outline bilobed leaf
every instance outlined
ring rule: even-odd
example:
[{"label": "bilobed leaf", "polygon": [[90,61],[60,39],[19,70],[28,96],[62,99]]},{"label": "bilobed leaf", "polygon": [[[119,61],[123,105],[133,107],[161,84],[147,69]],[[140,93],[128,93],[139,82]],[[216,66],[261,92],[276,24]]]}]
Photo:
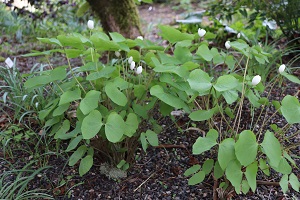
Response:
[{"label": "bilobed leaf", "polygon": [[116,69],[115,67],[108,66],[110,67],[105,67],[100,70],[101,71],[94,72],[90,74],[87,76],[87,80],[96,80],[102,78],[109,78],[111,75]]},{"label": "bilobed leaf", "polygon": [[82,135],[80,135],[78,136],[71,141],[68,146],[66,150],[66,152],[68,152],[76,148],[80,141],[82,141],[83,138]]},{"label": "bilobed leaf", "polygon": [[187,62],[192,60],[192,55],[189,49],[186,47],[177,46],[175,50],[174,49],[174,53],[175,57],[183,63]]},{"label": "bilobed leaf", "polygon": [[171,43],[173,43],[185,40],[192,40],[194,39],[194,35],[185,33],[182,33],[178,30],[170,26],[160,25],[158,26],[161,31],[161,33],[160,33],[164,40],[165,39],[167,40]]},{"label": "bilobed leaf", "polygon": [[63,124],[62,125],[58,131],[56,133],[54,137],[56,139],[69,139],[68,134],[67,136],[66,132],[69,131],[70,127],[70,121],[68,120],[64,120]]},{"label": "bilobed leaf", "polygon": [[83,119],[82,123],[81,128],[83,139],[90,139],[97,135],[97,134],[100,130],[103,124],[102,121],[102,117],[101,113],[97,110],[93,110]]},{"label": "bilobed leaf", "polygon": [[270,169],[269,164],[268,166],[266,161],[267,160],[265,160],[261,158],[260,157],[259,163],[259,167],[264,173],[265,174],[268,176],[270,175]]},{"label": "bilobed leaf", "polygon": [[87,147],[84,145],[82,145],[70,156],[69,161],[69,166],[74,166],[82,157],[86,152],[87,151]]},{"label": "bilobed leaf", "polygon": [[178,97],[168,93],[166,93],[160,85],[156,85],[152,87],[151,86],[150,93],[151,95],[155,96],[162,101],[171,106],[177,109],[183,108],[187,107],[183,100],[182,100]]},{"label": "bilobed leaf", "polygon": [[77,100],[81,98],[81,92],[79,88],[75,88],[77,89],[67,91],[62,94],[60,98],[59,105],[61,105],[72,102],[73,101]]},{"label": "bilobed leaf", "polygon": [[289,182],[294,190],[298,192],[299,192],[299,190],[300,184],[297,176],[293,173],[291,173],[289,177]]},{"label": "bilobed leaf", "polygon": [[52,116],[55,116],[53,117],[61,115],[67,110],[68,110],[70,104],[68,103],[66,104],[64,104],[57,107],[53,112]]},{"label": "bilobed leaf", "polygon": [[284,175],[283,175],[279,183],[282,190],[284,194],[288,191],[288,175],[286,174]]},{"label": "bilobed leaf", "polygon": [[241,185],[243,194],[247,194],[248,193],[250,188],[249,184],[247,180],[242,180],[242,181]]},{"label": "bilobed leaf", "polygon": [[258,161],[254,162],[248,166],[247,166],[246,170],[245,175],[248,181],[248,183],[254,193],[256,189],[257,184],[256,186],[256,180],[258,168],[258,163],[256,162]]},{"label": "bilobed leaf", "polygon": [[146,139],[146,133],[144,132],[142,132],[140,136],[140,140],[142,145],[143,150],[146,152],[148,145],[148,143]]},{"label": "bilobed leaf", "polygon": [[204,121],[209,119],[213,116],[214,112],[214,110],[212,109],[208,109],[210,110],[199,110],[192,112],[189,116],[190,119],[194,121]]},{"label": "bilobed leaf", "polygon": [[239,194],[240,192],[240,188],[242,180],[243,172],[241,170],[241,166],[238,160],[234,159],[229,162],[225,172],[227,178],[235,188],[236,193]]},{"label": "bilobed leaf", "polygon": [[281,154],[282,154],[280,142],[278,140],[274,135],[272,132],[268,131],[265,134],[263,142],[261,144],[264,150],[264,152],[270,160],[270,161],[275,167],[278,166],[281,159]]},{"label": "bilobed leaf", "polygon": [[214,178],[218,179],[222,177],[224,173],[224,171],[219,164],[219,162],[217,161],[214,166],[214,172],[213,170]]},{"label": "bilobed leaf", "polygon": [[196,69],[191,72],[188,79],[187,80],[190,85],[191,88],[196,91],[200,93],[203,92],[210,90],[210,89],[212,86],[211,79],[207,73],[200,69]]},{"label": "bilobed leaf", "polygon": [[129,137],[132,137],[135,133],[138,128],[139,123],[138,120],[137,115],[133,113],[129,113],[126,120],[125,125],[126,123],[126,128],[124,132],[125,135]]},{"label": "bilobed leaf", "polygon": [[111,36],[111,37],[113,41],[118,42],[124,42],[126,40],[120,33],[114,32],[112,32],[108,34]]},{"label": "bilobed leaf", "polygon": [[236,88],[238,84],[238,81],[234,76],[230,75],[222,75],[224,76],[220,76],[217,81],[215,85],[214,83],[214,88],[218,91],[220,92],[230,90]]},{"label": "bilobed leaf", "polygon": [[213,55],[209,49],[207,45],[208,44],[203,44],[201,45],[200,45],[196,53],[198,55],[203,58],[203,59],[207,61],[211,61],[213,59]]},{"label": "bilobed leaf", "polygon": [[147,130],[146,133],[146,138],[150,145],[154,146],[158,146],[158,138],[156,133],[150,130]]},{"label": "bilobed leaf", "polygon": [[256,141],[256,137],[254,133],[252,131],[248,130],[244,130],[244,131],[240,133],[239,138],[236,143],[235,146],[235,154],[240,163],[244,166],[248,166],[250,164],[255,161],[257,153],[258,145],[258,144]]},{"label": "bilobed leaf", "polygon": [[193,146],[193,154],[200,154],[206,151],[211,149],[211,148],[217,144],[218,133],[215,129],[211,129],[207,134],[206,137],[199,137],[196,141]]},{"label": "bilobed leaf", "polygon": [[207,160],[203,163],[202,170],[203,171],[204,171],[206,175],[210,173],[214,165],[214,160],[213,159],[209,159]]},{"label": "bilobed leaf", "polygon": [[105,125],[105,134],[107,138],[110,142],[115,143],[119,142],[123,136],[124,135],[126,126],[124,121],[120,115],[115,112],[111,112],[113,113],[110,113],[107,119],[107,121]]},{"label": "bilobed leaf", "polygon": [[123,93],[118,89],[116,85],[112,83],[108,83],[105,87],[105,91],[108,97],[115,103],[120,106],[124,106],[126,105],[128,100],[127,99],[124,93]]},{"label": "bilobed leaf", "polygon": [[184,176],[189,176],[195,173],[200,170],[201,166],[198,164],[196,165],[194,165],[186,170],[184,174]]},{"label": "bilobed leaf", "polygon": [[278,172],[282,173],[283,174],[290,174],[292,172],[292,168],[291,167],[287,161],[284,157],[281,157],[280,161],[278,165],[279,166],[273,166],[272,162],[270,160],[270,164],[273,168],[274,169]]},{"label": "bilobed leaf", "polygon": [[235,142],[233,138],[227,138],[220,143],[218,153],[218,160],[221,167],[224,171],[226,169],[229,162],[236,159],[234,146],[235,144]]},{"label": "bilobed leaf", "polygon": [[195,185],[202,182],[203,181],[205,177],[205,172],[203,171],[201,171],[197,173],[192,176],[188,181],[188,185]]},{"label": "bilobed leaf", "polygon": [[281,73],[281,75],[282,75],[292,82],[300,84],[300,81],[298,77],[291,75],[285,72]]},{"label": "bilobed leaf", "polygon": [[249,47],[250,46],[246,43],[243,43],[235,41],[234,42],[230,42],[230,46],[234,48],[234,49],[241,50],[242,50]]},{"label": "bilobed leaf", "polygon": [[98,100],[99,102],[101,92],[99,91],[94,90],[90,90],[85,96],[81,102],[80,103],[79,107],[83,114],[85,115],[92,111],[93,110],[98,107]]},{"label": "bilobed leaf", "polygon": [[90,155],[88,155],[82,159],[80,163],[79,169],[79,173],[81,177],[82,176],[88,172],[92,166],[93,164],[93,157]]},{"label": "bilobed leaf", "polygon": [[281,110],[282,114],[285,118],[289,124],[300,123],[300,105],[299,100],[294,96],[289,95],[285,96],[281,103],[282,103]]},{"label": "bilobed leaf", "polygon": [[137,62],[136,63],[140,62],[141,56],[139,51],[132,49],[127,53],[127,57],[130,58],[128,57],[133,57],[133,61]]}]

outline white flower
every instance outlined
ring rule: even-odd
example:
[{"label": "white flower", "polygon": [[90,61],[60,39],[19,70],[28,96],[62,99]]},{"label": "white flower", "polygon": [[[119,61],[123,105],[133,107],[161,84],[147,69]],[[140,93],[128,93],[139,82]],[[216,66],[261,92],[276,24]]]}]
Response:
[{"label": "white flower", "polygon": [[8,68],[12,68],[14,64],[14,62],[8,57],[5,61],[6,65],[7,63]]},{"label": "white flower", "polygon": [[268,26],[271,30],[273,30],[277,29],[277,25],[275,20],[264,20],[262,25],[264,26]]},{"label": "white flower", "polygon": [[87,25],[89,29],[94,29],[94,21],[92,20],[88,20],[88,21]]},{"label": "white flower", "polygon": [[139,66],[139,68],[138,66],[135,72],[137,75],[142,73],[143,68],[141,67],[143,66]]},{"label": "white flower", "polygon": [[240,38],[241,34],[239,32],[237,35],[238,40]]},{"label": "white flower", "polygon": [[130,65],[133,61],[133,57],[131,55],[128,60],[128,62]]},{"label": "white flower", "polygon": [[116,51],[115,54],[116,57],[120,57],[120,55],[121,55],[119,51]]},{"label": "white flower", "polygon": [[206,31],[203,29],[199,28],[198,30],[198,34],[201,38],[202,37],[206,34]]},{"label": "white flower", "polygon": [[285,64],[282,64],[282,66],[281,64],[278,70],[278,71],[280,74],[283,73],[286,67]]},{"label": "white flower", "polygon": [[132,61],[130,65],[130,69],[133,70],[135,67],[135,61]]},{"label": "white flower", "polygon": [[38,107],[39,103],[37,101],[35,104],[36,109]]},{"label": "white flower", "polygon": [[260,83],[261,79],[261,76],[259,75],[257,75],[253,77],[252,81],[252,85],[255,86],[259,83]]},{"label": "white flower", "polygon": [[225,44],[226,49],[229,49],[231,47],[230,42],[231,41],[226,41]]},{"label": "white flower", "polygon": [[137,39],[143,40],[143,36],[138,36]]}]

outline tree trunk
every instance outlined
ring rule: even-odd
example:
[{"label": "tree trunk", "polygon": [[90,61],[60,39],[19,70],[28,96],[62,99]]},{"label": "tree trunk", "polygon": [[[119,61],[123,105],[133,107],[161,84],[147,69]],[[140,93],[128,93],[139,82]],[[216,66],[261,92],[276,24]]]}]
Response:
[{"label": "tree trunk", "polygon": [[123,35],[124,37],[133,39],[142,34],[140,27],[140,23],[137,8],[133,0],[87,0],[90,5],[92,9],[98,16],[100,18],[103,29],[107,32],[117,32]]}]

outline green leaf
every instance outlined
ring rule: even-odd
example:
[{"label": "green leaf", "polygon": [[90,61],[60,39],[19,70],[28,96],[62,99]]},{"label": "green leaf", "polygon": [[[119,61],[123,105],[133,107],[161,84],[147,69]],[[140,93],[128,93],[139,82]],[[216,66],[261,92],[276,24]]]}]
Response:
[{"label": "green leaf", "polygon": [[105,87],[105,91],[108,97],[115,103],[120,106],[124,106],[126,105],[128,100],[127,99],[127,98],[124,93],[123,93],[118,89],[116,85],[112,83],[108,83]]},{"label": "green leaf", "polygon": [[203,164],[202,169],[205,173],[206,175],[210,173],[214,165],[214,160],[213,159],[210,159],[206,160]]},{"label": "green leaf", "polygon": [[270,169],[269,164],[268,166],[266,161],[267,160],[265,160],[261,158],[259,161],[259,167],[264,173],[265,174],[268,176],[270,175]]},{"label": "green leaf", "polygon": [[235,146],[235,154],[240,163],[244,166],[248,166],[250,164],[255,161],[257,154],[258,144],[256,141],[256,137],[254,133],[252,131],[248,130],[244,130],[244,131],[240,133],[239,138],[236,143]]},{"label": "green leaf", "polygon": [[289,177],[289,182],[294,190],[298,192],[299,192],[299,190],[300,184],[297,176],[293,173],[291,173]]},{"label": "green leaf", "polygon": [[80,141],[82,141],[83,138],[82,135],[80,135],[78,136],[71,141],[68,146],[66,150],[66,152],[68,152],[76,148]]},{"label": "green leaf", "polygon": [[226,55],[225,62],[230,70],[233,70],[235,66],[236,61],[235,60],[233,56],[232,55],[228,55],[227,57]]},{"label": "green leaf", "polygon": [[147,130],[146,133],[146,138],[150,145],[154,146],[158,146],[158,138],[156,133],[150,130]]},{"label": "green leaf", "polygon": [[126,165],[126,161],[125,160],[121,160],[117,166],[117,168],[119,168],[120,169],[125,163]]},{"label": "green leaf", "polygon": [[65,133],[70,129],[70,121],[68,120],[64,120],[64,121],[61,127],[56,133],[54,137],[54,139],[68,139],[68,134]]},{"label": "green leaf", "polygon": [[101,92],[99,91],[94,90],[90,90],[85,96],[83,100],[80,103],[79,107],[83,114],[85,115],[92,111],[93,110],[98,107],[98,104],[100,97]]},{"label": "green leaf", "polygon": [[90,139],[97,135],[97,134],[100,130],[103,124],[102,121],[102,117],[101,113],[97,110],[93,110],[83,119],[82,123],[81,128],[83,139]]},{"label": "green leaf", "polygon": [[91,168],[93,165],[93,157],[90,155],[88,155],[82,159],[80,163],[79,169],[79,173],[81,177],[82,176],[88,172]]},{"label": "green leaf", "polygon": [[83,156],[86,152],[87,151],[87,147],[85,145],[81,145],[70,157],[69,159],[69,163],[68,165],[70,166],[74,166]]},{"label": "green leaf", "polygon": [[[84,50],[84,46],[80,38],[77,37],[73,35],[61,35],[57,36],[58,39],[64,47],[70,46],[68,47],[75,47],[73,48]],[[73,49],[70,51],[69,51],[71,49],[65,49],[66,54],[68,51],[70,52],[71,52],[75,49]],[[77,52],[79,52],[83,53],[83,51],[78,51],[77,49]],[[75,50],[74,52],[76,52]],[[80,56],[80,53],[79,54]]]},{"label": "green leaf", "polygon": [[193,146],[193,154],[200,154],[210,149],[218,143],[216,141],[218,137],[218,132],[214,129],[210,129],[206,136],[207,137],[199,137],[196,141]]},{"label": "green leaf", "polygon": [[184,174],[184,176],[189,176],[195,173],[200,170],[201,166],[198,164],[196,165],[194,165],[186,170]]},{"label": "green leaf", "polygon": [[275,167],[279,165],[281,158],[282,153],[281,148],[280,142],[278,140],[274,135],[272,132],[268,131],[265,134],[265,136],[263,141],[261,144],[264,150],[265,155],[266,154],[270,161]]},{"label": "green leaf", "polygon": [[209,119],[213,116],[214,112],[214,110],[212,109],[208,109],[210,110],[199,110],[192,112],[189,116],[190,119],[194,121],[204,121]]},{"label": "green leaf", "polygon": [[233,138],[227,138],[220,143],[218,153],[218,160],[221,167],[224,171],[226,169],[229,162],[236,159],[235,152],[234,148],[235,142]]},{"label": "green leaf", "polygon": [[135,134],[137,129],[138,129],[139,122],[138,121],[137,115],[133,113],[129,113],[126,120],[125,125],[126,123],[126,128],[124,132],[125,135],[129,137],[131,137]]},{"label": "green leaf", "polygon": [[222,177],[224,173],[224,172],[220,165],[219,164],[218,160],[215,164],[214,169],[214,173],[213,171],[214,177],[214,178],[218,179]]},{"label": "green leaf", "polygon": [[272,162],[270,160],[270,165],[278,172],[282,173],[283,174],[290,174],[292,172],[292,168],[291,167],[287,161],[284,157],[281,157],[280,161],[278,166],[273,166]]},{"label": "green leaf", "polygon": [[114,42],[123,42],[127,40],[119,33],[115,32],[114,32],[113,32],[109,33],[109,34]]},{"label": "green leaf", "polygon": [[153,59],[152,57],[152,61],[155,67],[154,66],[154,71],[157,72],[165,72],[177,74],[179,76],[183,78],[186,78],[188,75],[188,70],[185,68],[181,66],[171,65],[164,65],[160,63],[158,59],[154,57]]},{"label": "green leaf", "polygon": [[247,180],[242,180],[242,185],[241,183],[242,187],[242,190],[243,194],[247,194],[248,193],[250,188],[249,184]]},{"label": "green leaf", "polygon": [[201,171],[197,173],[192,176],[188,181],[188,185],[195,185],[202,182],[203,181],[205,177],[205,172],[203,171]]},{"label": "green leaf", "polygon": [[105,67],[103,68],[99,71],[91,73],[87,76],[87,80],[96,80],[102,78],[109,78],[111,75],[116,69],[115,67],[107,66],[109,67]]},{"label": "green leaf", "polygon": [[230,90],[222,92],[222,94],[228,104],[232,104],[233,103],[237,100],[239,96],[237,91],[235,90]]},{"label": "green leaf", "polygon": [[142,147],[144,151],[145,152],[146,152],[148,145],[148,143],[146,139],[146,133],[142,132],[140,136],[140,140],[142,145]]},{"label": "green leaf", "polygon": [[175,50],[174,51],[174,55],[177,59],[183,63],[185,63],[189,61],[192,61],[192,55],[189,49],[186,47],[177,46]]},{"label": "green leaf", "polygon": [[283,193],[285,194],[288,190],[288,175],[286,174],[284,175],[283,175],[279,183],[281,188],[282,188]]},{"label": "green leaf", "polygon": [[254,162],[248,166],[247,166],[245,174],[246,177],[249,185],[254,193],[255,191],[257,186],[256,181],[257,174],[258,168],[258,162],[256,162],[258,161]]},{"label": "green leaf", "polygon": [[81,98],[81,90],[78,88],[74,89],[76,90],[70,90],[63,93],[60,98],[59,105],[61,105],[72,102]]},{"label": "green leaf", "polygon": [[288,74],[285,72],[281,73],[281,75],[282,75],[286,78],[292,82],[300,84],[300,81],[298,77]]},{"label": "green leaf", "polygon": [[238,84],[238,81],[234,76],[230,75],[222,75],[224,76],[220,76],[217,81],[215,85],[214,83],[214,88],[218,91],[220,92],[230,90],[236,88]]},{"label": "green leaf", "polygon": [[203,58],[203,59],[207,61],[211,61],[213,59],[213,55],[209,49],[207,45],[208,44],[203,44],[199,46],[197,51],[196,54]]},{"label": "green leaf", "polygon": [[70,104],[68,103],[66,104],[64,104],[59,106],[54,110],[52,115],[53,117],[61,115],[67,110],[68,110]]},{"label": "green leaf", "polygon": [[110,142],[115,143],[119,142],[123,136],[124,135],[126,126],[124,121],[120,115],[115,112],[111,112],[113,113],[110,113],[107,119],[107,121],[105,125],[105,134],[107,138]]},{"label": "green leaf", "polygon": [[289,124],[300,123],[300,104],[298,100],[295,96],[294,96],[289,95],[285,96],[281,103],[282,103],[281,110],[282,114],[285,118]]},{"label": "green leaf", "polygon": [[58,46],[62,47],[62,45],[58,39],[54,38],[36,38],[43,43],[49,44],[60,45]]},{"label": "green leaf", "polygon": [[127,54],[127,56],[128,58],[132,56],[133,57],[133,61],[137,62],[136,63],[140,62],[141,56],[139,51],[131,49]]},{"label": "green leaf", "polygon": [[230,46],[234,48],[234,49],[241,50],[242,50],[249,47],[250,46],[246,43],[243,43],[235,41],[234,42],[230,42]]},{"label": "green leaf", "polygon": [[191,72],[188,79],[187,80],[191,88],[196,91],[200,93],[205,92],[211,89],[212,86],[211,79],[207,73],[200,69],[196,69]]},{"label": "green leaf", "polygon": [[151,95],[155,96],[162,101],[171,106],[177,109],[184,108],[188,107],[187,106],[184,102],[183,100],[182,100],[178,97],[171,94],[166,93],[160,85],[156,85],[152,87],[151,86],[150,93]]},{"label": "green leaf", "polygon": [[234,159],[229,162],[225,172],[227,178],[235,188],[236,193],[239,194],[240,192],[243,173],[241,170],[241,166],[238,160]]},{"label": "green leaf", "polygon": [[90,4],[88,2],[84,2],[80,4],[79,7],[76,12],[76,16],[78,17],[82,17],[88,10],[89,8],[90,10]]},{"label": "green leaf", "polygon": [[172,27],[163,25],[160,25],[158,26],[161,31],[161,35],[163,38],[163,39],[167,40],[171,43],[173,43],[185,40],[192,40],[194,39],[194,35],[185,33],[182,33],[178,30]]}]

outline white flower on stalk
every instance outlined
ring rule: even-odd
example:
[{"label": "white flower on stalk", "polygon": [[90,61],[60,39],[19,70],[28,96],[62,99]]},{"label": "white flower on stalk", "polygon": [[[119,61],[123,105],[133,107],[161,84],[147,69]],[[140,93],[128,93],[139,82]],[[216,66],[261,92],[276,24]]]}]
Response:
[{"label": "white flower on stalk", "polygon": [[128,62],[130,65],[133,61],[133,57],[131,55],[128,60]]},{"label": "white flower on stalk", "polygon": [[143,36],[138,36],[137,39],[143,40],[144,39]]},{"label": "white flower on stalk", "polygon": [[239,32],[237,35],[238,40],[240,38],[241,34]]},{"label": "white flower on stalk", "polygon": [[88,20],[87,25],[89,29],[94,29],[94,21],[92,20]]},{"label": "white flower on stalk", "polygon": [[257,75],[253,77],[252,81],[252,85],[255,86],[260,83],[261,79],[261,76],[259,75]]},{"label": "white flower on stalk", "polygon": [[225,44],[226,49],[229,49],[231,47],[230,42],[231,41],[226,41]]},{"label": "white flower on stalk", "polygon": [[199,28],[198,30],[198,34],[201,38],[202,37],[206,34],[206,30]]},{"label": "white flower on stalk", "polygon": [[143,70],[142,66],[141,66],[137,67],[137,68],[135,72],[137,75],[141,74]]},{"label": "white flower on stalk", "polygon": [[283,73],[286,67],[285,64],[282,64],[282,66],[281,64],[278,70],[278,71],[280,74]]},{"label": "white flower on stalk", "polygon": [[8,68],[12,68],[14,64],[14,62],[8,57],[5,61],[6,65],[7,63]]},{"label": "white flower on stalk", "polygon": [[35,104],[36,109],[38,107],[39,103],[37,101]]},{"label": "white flower on stalk", "polygon": [[121,55],[119,51],[115,51],[115,55],[116,57],[120,57]]},{"label": "white flower on stalk", "polygon": [[133,70],[134,70],[135,66],[135,61],[132,61],[130,65],[130,69]]}]

